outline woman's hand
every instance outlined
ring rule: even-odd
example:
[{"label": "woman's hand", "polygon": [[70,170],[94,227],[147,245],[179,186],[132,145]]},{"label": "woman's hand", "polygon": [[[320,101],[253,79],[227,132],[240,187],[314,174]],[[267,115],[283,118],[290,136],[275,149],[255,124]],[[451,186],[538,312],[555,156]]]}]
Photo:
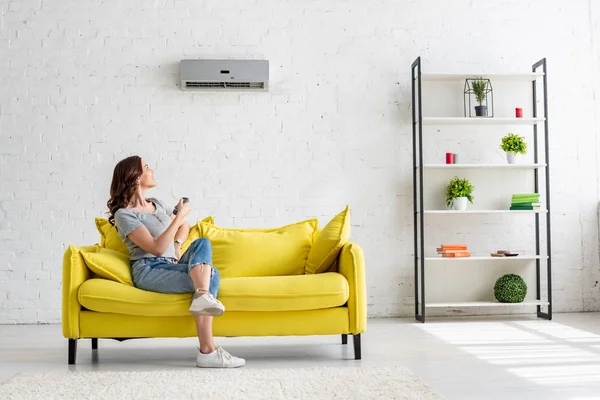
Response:
[{"label": "woman's hand", "polygon": [[186,216],[191,212],[192,208],[189,202],[184,204],[183,199],[180,199],[178,204],[177,207],[177,217],[181,217],[182,219]]}]

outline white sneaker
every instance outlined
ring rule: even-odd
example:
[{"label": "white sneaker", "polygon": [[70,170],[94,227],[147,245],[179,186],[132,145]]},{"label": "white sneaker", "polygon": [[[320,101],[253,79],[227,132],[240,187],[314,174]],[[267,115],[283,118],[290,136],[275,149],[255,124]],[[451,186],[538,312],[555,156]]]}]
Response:
[{"label": "white sneaker", "polygon": [[217,300],[209,293],[207,293],[195,298],[193,300],[189,309],[189,312],[195,315],[202,316],[220,316],[225,312],[225,308],[221,302]]},{"label": "white sneaker", "polygon": [[208,354],[204,354],[200,352],[197,357],[197,366],[201,368],[236,368],[245,365],[245,360],[241,358],[233,356],[221,347],[217,347],[216,350]]}]

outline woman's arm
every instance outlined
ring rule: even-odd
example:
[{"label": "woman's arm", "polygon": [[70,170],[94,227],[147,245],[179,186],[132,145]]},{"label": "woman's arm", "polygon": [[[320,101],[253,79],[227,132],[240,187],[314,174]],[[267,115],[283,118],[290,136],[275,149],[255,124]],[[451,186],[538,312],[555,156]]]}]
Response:
[{"label": "woman's arm", "polygon": [[[157,238],[153,238],[147,228],[143,225],[132,231],[127,237],[138,246],[157,257],[162,256],[169,246],[173,243],[175,235],[185,222],[184,217],[179,213],[172,221],[168,228],[159,236]],[[189,234],[189,227],[187,230]]]},{"label": "woman's arm", "polygon": [[[190,231],[190,227],[189,223],[186,222],[188,221],[183,221],[183,222],[177,231],[175,235],[175,240],[178,239],[182,241],[183,242],[185,242],[188,236]],[[170,217],[173,221],[176,217],[176,215],[173,215]]]},{"label": "woman's arm", "polygon": [[[188,221],[184,221],[184,223],[180,226],[175,235],[175,240],[178,240],[182,243],[176,242],[174,244],[176,258],[178,259],[178,261],[181,256],[181,246],[183,242],[185,242],[189,235],[190,229],[190,225],[186,222]],[[171,219],[175,219],[175,215],[171,215]]]}]

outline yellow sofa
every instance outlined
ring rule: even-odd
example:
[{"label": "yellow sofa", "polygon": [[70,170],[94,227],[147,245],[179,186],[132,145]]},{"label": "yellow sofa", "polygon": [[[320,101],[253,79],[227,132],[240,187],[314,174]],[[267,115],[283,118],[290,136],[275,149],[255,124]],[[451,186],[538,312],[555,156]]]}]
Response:
[{"label": "yellow sofa", "polygon": [[[353,335],[355,360],[361,358],[361,335],[366,329],[366,299],[365,266],[362,249],[355,243],[347,241],[338,248],[332,263],[325,272],[274,276],[253,276],[222,276],[218,297],[227,309],[224,315],[214,319],[214,335],[223,337],[260,336],[322,335],[341,334],[343,344],[347,344],[347,334]],[[62,292],[63,297],[62,316],[63,335],[69,340],[68,364],[76,364],[77,339],[92,338],[92,349],[97,349],[97,338],[107,338],[121,340],[132,338],[173,337],[190,337],[197,336],[193,317],[188,311],[192,294],[167,294],[145,291],[135,287],[127,281],[120,281],[99,276],[89,268],[91,259],[86,255],[93,254],[109,242],[103,239],[102,244],[93,246],[69,246],[64,253]],[[207,236],[197,232],[191,232],[187,244],[196,238]],[[310,239],[313,246],[316,239]]]}]

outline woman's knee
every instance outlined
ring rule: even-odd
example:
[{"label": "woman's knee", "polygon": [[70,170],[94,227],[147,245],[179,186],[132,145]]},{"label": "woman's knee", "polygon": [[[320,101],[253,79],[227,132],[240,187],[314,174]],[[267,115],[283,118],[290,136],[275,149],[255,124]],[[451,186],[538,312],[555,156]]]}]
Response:
[{"label": "woman's knee", "polygon": [[193,241],[190,247],[191,249],[191,253],[189,257],[189,262],[193,265],[197,264],[204,263],[212,265],[212,246],[209,240],[205,238],[201,238]]},{"label": "woman's knee", "polygon": [[211,243],[209,239],[207,238],[197,238],[199,239],[195,239],[191,244],[191,246],[198,247],[211,247]]}]

